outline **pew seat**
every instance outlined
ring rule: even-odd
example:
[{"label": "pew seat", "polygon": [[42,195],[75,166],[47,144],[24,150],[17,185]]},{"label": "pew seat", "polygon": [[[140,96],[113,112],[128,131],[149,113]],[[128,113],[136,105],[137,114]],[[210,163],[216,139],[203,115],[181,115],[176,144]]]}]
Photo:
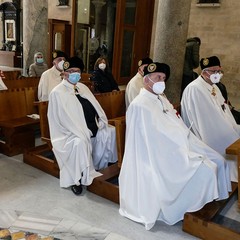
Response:
[{"label": "pew seat", "polygon": [[226,154],[235,155],[237,156],[238,166],[237,164],[238,168],[238,190],[239,188],[238,195],[238,208],[240,208],[240,139],[239,139],[232,144],[226,149]]},{"label": "pew seat", "polygon": [[[231,229],[230,226],[224,226],[216,222],[215,219],[217,219],[218,214],[227,204],[234,195],[234,194],[238,195],[238,207],[240,207],[240,193],[239,189],[240,185],[240,139],[229,146],[226,150],[226,154],[236,155],[238,159],[238,183],[232,182],[232,191],[229,195],[229,199],[218,201],[214,201],[207,204],[200,210],[196,212],[188,213],[184,215],[183,227],[183,231],[184,231],[197,237],[203,239],[216,239],[220,240],[231,239],[240,239],[240,231],[236,231],[236,229]],[[236,225],[237,223],[233,224]]]},{"label": "pew seat", "polygon": [[33,103],[34,101],[34,88],[15,88],[7,90],[0,91],[0,152],[8,156],[16,155],[22,153],[27,149],[35,146],[35,130],[39,128],[39,119],[34,119],[27,116],[32,114],[37,113]]},{"label": "pew seat", "polygon": [[228,199],[219,201],[214,201],[207,204],[201,209],[199,211],[190,213],[185,213],[183,223],[182,230],[201,239],[205,239],[209,240],[214,239],[220,240],[233,239],[240,239],[240,232],[230,228],[231,227],[224,226],[220,224],[215,220],[220,212],[237,192],[238,188],[236,183],[232,182],[232,191]]}]

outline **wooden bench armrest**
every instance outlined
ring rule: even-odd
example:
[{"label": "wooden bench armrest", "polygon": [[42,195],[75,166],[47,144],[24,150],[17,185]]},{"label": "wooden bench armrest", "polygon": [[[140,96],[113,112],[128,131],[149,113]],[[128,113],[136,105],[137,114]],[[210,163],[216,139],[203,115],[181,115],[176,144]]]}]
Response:
[{"label": "wooden bench armrest", "polygon": [[32,125],[39,124],[39,119],[33,119],[29,117],[26,116],[26,117],[11,119],[3,121],[0,121],[0,127],[12,128],[21,127]]},{"label": "wooden bench armrest", "polygon": [[117,145],[118,163],[118,167],[121,168],[122,161],[124,153],[125,143],[125,133],[126,129],[125,116],[120,116],[122,117],[119,117],[112,119],[109,120],[109,124],[115,126],[116,132],[116,141]]}]

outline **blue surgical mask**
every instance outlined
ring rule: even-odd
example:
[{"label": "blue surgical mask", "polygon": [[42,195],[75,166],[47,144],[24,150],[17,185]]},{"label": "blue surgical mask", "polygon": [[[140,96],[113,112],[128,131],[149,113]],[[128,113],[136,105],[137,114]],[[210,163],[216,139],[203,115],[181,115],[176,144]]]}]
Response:
[{"label": "blue surgical mask", "polygon": [[36,61],[38,63],[43,63],[44,62],[43,58],[37,58]]},{"label": "blue surgical mask", "polygon": [[75,73],[70,73],[68,79],[69,82],[73,84],[76,84],[81,78],[81,74],[77,72],[73,72]]}]

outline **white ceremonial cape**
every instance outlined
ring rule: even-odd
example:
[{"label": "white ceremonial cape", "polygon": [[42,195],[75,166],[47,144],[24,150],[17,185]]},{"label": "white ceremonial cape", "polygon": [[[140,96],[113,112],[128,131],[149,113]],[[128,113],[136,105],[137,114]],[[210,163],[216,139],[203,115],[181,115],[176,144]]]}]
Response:
[{"label": "white ceremonial cape", "polygon": [[[214,84],[212,86],[205,81],[200,75],[199,77],[188,85],[184,91],[181,102],[181,115],[186,125],[189,126],[192,124],[192,132],[200,139],[212,148],[218,152],[225,157],[230,157],[225,155],[226,148],[239,139],[240,135],[240,125],[237,124],[235,120],[218,87]],[[230,166],[231,175],[232,181],[237,181],[237,161],[229,160],[228,162]],[[211,95],[213,86],[214,87],[216,95]]]},{"label": "white ceremonial cape", "polygon": [[139,94],[129,106],[126,116],[126,140],[124,156],[119,178],[120,202],[120,214],[133,220],[144,224],[147,230],[151,229],[157,220],[160,220],[171,225],[183,219],[185,213],[200,210],[206,203],[216,199],[224,199],[228,198],[228,191],[231,191],[228,166],[222,156],[195,137],[185,125],[165,96],[159,96],[159,98],[145,89],[142,89]]},{"label": "white ceremonial cape", "polygon": [[140,73],[137,73],[129,82],[127,85],[125,92],[125,97],[126,109],[127,109],[129,105],[133,100],[139,93],[141,89],[144,85],[143,84],[143,78]]},{"label": "white ceremonial cape", "polygon": [[94,170],[107,167],[108,163],[117,161],[117,155],[115,129],[113,126],[108,125],[108,120],[103,110],[87,86],[81,83],[77,83],[78,92],[82,97],[87,99],[92,103],[98,114],[101,122],[101,126],[98,130],[97,134],[95,138],[91,138],[92,133],[87,127],[82,106],[76,96],[72,84],[64,80],[53,89],[49,96],[48,116],[51,140],[53,147],[53,151],[56,157],[60,170],[60,187],[68,187],[75,184],[77,185],[81,178],[81,184],[86,185],[90,185],[95,177],[101,175]]},{"label": "white ceremonial cape", "polygon": [[60,76],[61,72],[57,70],[55,66],[53,66],[53,67],[49,69],[42,73],[39,83],[38,88],[38,97],[39,101],[48,101],[49,95],[53,88],[59,84],[62,80],[62,77]]}]

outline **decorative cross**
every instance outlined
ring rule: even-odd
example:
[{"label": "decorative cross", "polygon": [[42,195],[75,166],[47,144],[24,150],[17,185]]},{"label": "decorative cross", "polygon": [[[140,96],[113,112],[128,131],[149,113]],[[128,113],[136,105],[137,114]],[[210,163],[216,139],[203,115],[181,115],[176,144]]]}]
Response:
[{"label": "decorative cross", "polygon": [[214,96],[216,95],[215,88],[213,86],[211,94]]}]

